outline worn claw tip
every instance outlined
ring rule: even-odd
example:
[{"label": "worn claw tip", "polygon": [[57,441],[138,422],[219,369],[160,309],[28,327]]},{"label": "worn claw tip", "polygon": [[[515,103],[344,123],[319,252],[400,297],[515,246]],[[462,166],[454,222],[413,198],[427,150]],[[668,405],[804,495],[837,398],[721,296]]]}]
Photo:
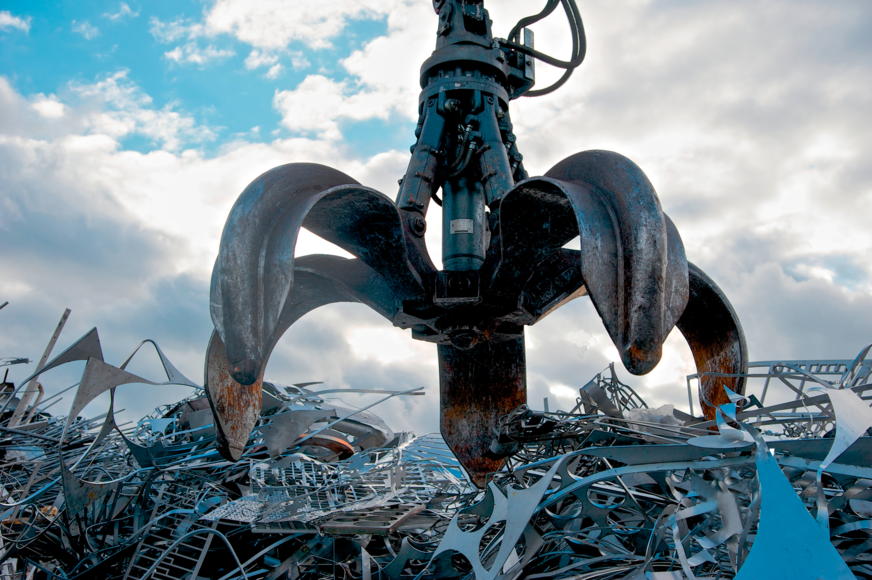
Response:
[{"label": "worn claw tip", "polygon": [[652,371],[658,364],[662,356],[662,347],[650,348],[641,348],[637,345],[631,345],[623,350],[621,354],[622,361],[626,369],[634,375],[644,375]]},{"label": "worn claw tip", "polygon": [[249,385],[256,382],[260,374],[261,363],[254,359],[244,359],[244,360],[230,364],[229,371],[234,380],[243,385]]}]

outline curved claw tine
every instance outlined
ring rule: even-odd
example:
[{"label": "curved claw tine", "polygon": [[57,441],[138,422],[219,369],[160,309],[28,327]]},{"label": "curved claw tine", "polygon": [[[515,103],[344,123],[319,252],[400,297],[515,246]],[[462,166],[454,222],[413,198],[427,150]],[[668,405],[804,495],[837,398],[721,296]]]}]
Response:
[{"label": "curved claw tine", "polygon": [[207,349],[204,381],[206,394],[212,411],[216,433],[215,445],[222,457],[230,461],[237,461],[241,458],[250,435],[260,416],[262,401],[261,395],[263,378],[261,373],[252,384],[243,385],[237,382],[230,373],[230,365],[227,358],[224,344],[217,330],[213,330]]},{"label": "curved claw tine", "polygon": [[689,262],[690,298],[677,326],[689,344],[696,363],[700,385],[700,403],[707,420],[714,420],[717,406],[731,402],[722,386],[727,387],[739,394],[744,394],[745,377],[706,376],[707,373],[728,374],[746,374],[748,369],[747,347],[742,327],[735,311],[721,289],[700,269]]},{"label": "curved claw tine", "polygon": [[[558,164],[542,178],[533,178],[520,183],[505,196],[500,207],[500,230],[502,254],[492,279],[492,289],[508,288],[514,293],[527,282],[536,265],[577,235],[581,236],[581,266],[584,283],[627,369],[636,374],[645,374],[654,368],[660,360],[663,342],[683,310],[687,299],[687,269],[683,246],[677,231],[662,211],[654,189],[640,169],[628,159],[612,152],[592,151],[578,154]],[[535,247],[528,243],[530,238],[539,241]]]},{"label": "curved claw tine", "polygon": [[465,351],[448,344],[438,344],[439,370],[440,374],[441,434],[478,488],[485,487],[487,475],[502,468],[503,460],[491,457],[490,446],[500,418],[526,403],[526,370],[524,338],[522,334],[519,338],[498,342],[482,342]]},{"label": "curved claw tine", "polygon": [[386,283],[370,268],[359,260],[326,255],[311,255],[298,258],[296,262],[294,291],[285,303],[277,322],[275,336],[264,352],[264,362],[255,381],[247,385],[237,382],[231,372],[223,341],[217,331],[213,332],[206,355],[205,388],[215,419],[217,447],[222,456],[231,461],[239,460],[251,433],[260,415],[263,371],[275,345],[291,325],[307,313],[327,304],[342,302],[363,302],[387,318],[392,319],[396,313],[396,297]]},{"label": "curved claw tine", "polygon": [[374,190],[362,186],[348,176],[322,165],[301,163],[281,166],[262,174],[245,189],[232,208],[223,232],[218,256],[213,271],[210,302],[212,320],[225,345],[231,375],[241,384],[252,384],[260,374],[276,335],[280,315],[294,282],[294,250],[299,230],[304,225],[315,233],[345,249],[381,274],[393,291],[401,297],[409,297],[420,290],[420,282],[406,260],[401,219],[392,201]]},{"label": "curved claw tine", "polygon": [[667,259],[666,270],[663,333],[665,339],[677,323],[685,309],[689,299],[689,263],[686,258],[684,246],[676,227],[668,215],[663,214],[666,223],[667,237]]},{"label": "curved claw tine", "polygon": [[[591,198],[595,197],[601,206],[598,229],[587,228],[579,212],[579,226],[582,231],[582,242],[584,278],[594,302],[613,340],[620,351],[624,365],[635,374],[644,374],[653,369],[660,360],[662,344],[674,324],[674,313],[683,311],[687,293],[687,273],[686,260],[678,233],[673,226],[671,232],[654,188],[641,169],[624,156],[609,151],[588,151],[576,154],[562,161],[546,172],[545,176],[584,187]],[[604,270],[600,266],[613,267],[608,257],[588,275],[590,254],[584,247],[609,229],[601,209],[606,210],[612,221],[615,236],[617,277]],[[603,313],[617,310],[618,315],[610,325]],[[604,283],[598,284],[601,275]],[[609,297],[617,298],[616,304]]]}]

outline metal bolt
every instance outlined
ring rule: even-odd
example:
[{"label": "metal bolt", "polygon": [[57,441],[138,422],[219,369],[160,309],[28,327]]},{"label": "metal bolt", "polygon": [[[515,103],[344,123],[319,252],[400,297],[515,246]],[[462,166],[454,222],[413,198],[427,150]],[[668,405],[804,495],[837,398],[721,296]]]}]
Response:
[{"label": "metal bolt", "polygon": [[426,221],[422,216],[417,214],[410,215],[410,227],[412,232],[419,237],[424,235],[426,231]]}]

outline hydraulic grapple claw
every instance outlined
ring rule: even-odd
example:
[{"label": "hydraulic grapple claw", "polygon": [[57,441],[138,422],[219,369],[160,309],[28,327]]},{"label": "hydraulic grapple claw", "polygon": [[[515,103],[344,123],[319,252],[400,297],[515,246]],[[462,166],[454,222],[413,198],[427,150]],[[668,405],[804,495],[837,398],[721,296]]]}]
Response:
[{"label": "hydraulic grapple claw", "polygon": [[[640,168],[621,154],[590,150],[566,158],[541,177],[527,178],[509,116],[509,102],[533,87],[532,70],[520,45],[492,39],[487,13],[479,3],[472,13],[461,0],[440,0],[438,8],[442,22],[436,51],[422,66],[417,141],[395,202],[336,170],[318,164],[288,164],[264,173],[245,189],[228,216],[212,278],[211,313],[215,328],[207,357],[207,386],[224,457],[237,459],[259,413],[260,385],[266,363],[278,339],[301,315],[325,304],[345,301],[366,303],[414,338],[438,344],[442,434],[476,485],[483,486],[488,474],[503,465],[489,446],[500,418],[526,402],[524,330],[575,297],[589,294],[627,370],[645,375],[659,363],[664,340],[676,324],[688,340],[701,376],[701,402],[708,417],[725,396],[722,384],[742,393],[743,380],[711,376],[745,372],[747,357],[741,326],[726,297],[706,275],[687,261],[679,232],[662,210],[654,188]],[[429,201],[436,200],[443,212],[443,270],[436,271],[423,242]],[[319,256],[293,257],[301,226],[350,252],[354,259]],[[582,241],[580,252],[562,247],[578,235]]]}]

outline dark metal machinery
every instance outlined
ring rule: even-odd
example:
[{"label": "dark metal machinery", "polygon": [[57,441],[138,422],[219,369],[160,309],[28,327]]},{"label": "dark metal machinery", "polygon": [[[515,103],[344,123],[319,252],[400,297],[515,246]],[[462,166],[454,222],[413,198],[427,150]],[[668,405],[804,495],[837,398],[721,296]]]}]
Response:
[{"label": "dark metal machinery", "polygon": [[[336,302],[363,302],[417,339],[438,344],[442,435],[478,486],[504,461],[489,448],[498,420],[526,402],[524,329],[575,297],[589,295],[629,372],[643,375],[657,366],[665,338],[676,325],[691,346],[700,377],[700,402],[707,418],[713,419],[716,405],[728,402],[723,385],[742,394],[744,378],[709,376],[747,372],[747,356],[741,324],[722,291],[699,268],[687,262],[682,241],[645,174],[631,160],[610,151],[586,151],[567,157],[540,177],[527,177],[512,129],[508,106],[515,97],[543,95],[561,86],[585,57],[584,29],[574,0],[548,0],[544,11],[520,21],[505,40],[492,38],[491,22],[481,0],[433,0],[439,19],[435,52],[422,64],[418,123],[412,157],[395,202],[334,169],[311,163],[293,163],[274,168],[255,179],[240,195],[227,219],[211,281],[211,314],[215,327],[206,358],[206,383],[218,430],[218,447],[227,459],[238,460],[259,413],[263,372],[275,344],[292,323],[317,307]],[[529,26],[561,6],[567,15],[573,40],[572,59],[563,62],[535,50]],[[301,226],[353,254],[353,259],[322,255],[294,257],[296,239]],[[425,247],[426,214],[433,200],[443,210],[443,270],[436,269]],[[535,59],[566,70],[559,81],[546,89],[533,91]],[[577,235],[581,237],[581,251],[563,248]]]}]

